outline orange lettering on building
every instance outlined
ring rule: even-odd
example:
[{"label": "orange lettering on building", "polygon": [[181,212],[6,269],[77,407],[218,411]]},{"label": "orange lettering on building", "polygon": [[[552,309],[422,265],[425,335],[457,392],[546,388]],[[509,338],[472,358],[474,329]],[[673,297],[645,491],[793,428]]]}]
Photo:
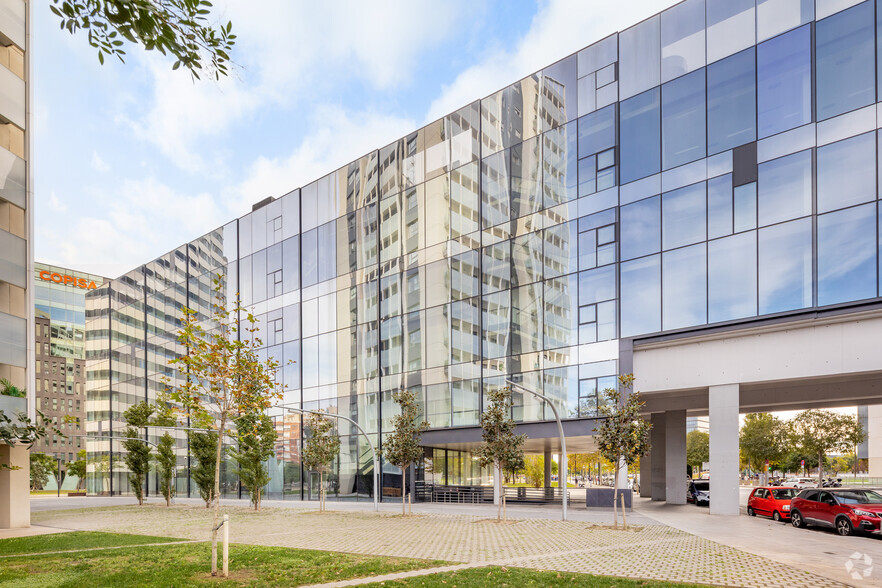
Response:
[{"label": "orange lettering on building", "polygon": [[85,289],[97,289],[98,287],[94,281],[86,282],[86,280],[82,278],[76,278],[72,276],[55,273],[51,273],[45,270],[39,272],[40,279],[60,284],[69,285]]}]

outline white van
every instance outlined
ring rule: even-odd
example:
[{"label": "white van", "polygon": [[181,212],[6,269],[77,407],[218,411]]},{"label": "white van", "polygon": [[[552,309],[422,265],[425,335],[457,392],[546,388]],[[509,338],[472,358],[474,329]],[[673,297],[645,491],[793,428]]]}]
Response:
[{"label": "white van", "polygon": [[810,488],[814,488],[818,487],[817,480],[813,478],[787,478],[780,486],[786,487],[790,487],[800,489]]}]

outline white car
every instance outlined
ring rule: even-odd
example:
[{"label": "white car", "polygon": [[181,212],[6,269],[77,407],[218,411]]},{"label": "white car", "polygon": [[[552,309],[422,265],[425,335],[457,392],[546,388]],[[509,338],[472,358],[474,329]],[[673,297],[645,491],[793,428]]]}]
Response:
[{"label": "white car", "polygon": [[799,489],[812,488],[818,488],[817,480],[812,478],[787,478],[781,484],[782,487],[790,487]]}]

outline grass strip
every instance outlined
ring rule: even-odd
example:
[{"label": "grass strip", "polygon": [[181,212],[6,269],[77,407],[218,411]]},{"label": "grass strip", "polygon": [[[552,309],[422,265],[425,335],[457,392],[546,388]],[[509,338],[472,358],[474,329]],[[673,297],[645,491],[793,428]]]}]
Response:
[{"label": "grass strip", "polygon": [[446,572],[381,582],[364,584],[362,588],[394,587],[399,586],[426,588],[483,588],[489,586],[519,588],[526,587],[559,588],[698,588],[704,585],[648,580],[632,579],[574,573],[536,570],[521,568],[495,567],[472,568],[451,572]]},{"label": "grass strip", "polygon": [[80,531],[4,539],[0,540],[0,556],[32,554],[71,550],[146,544],[181,541],[184,539],[141,535]]},{"label": "grass strip", "polygon": [[[4,559],[0,568],[0,586],[50,586],[62,588],[120,586],[176,586],[201,585],[274,587],[302,585],[381,575],[443,565],[447,562],[360,555],[288,548],[234,544],[230,545],[230,579],[210,577],[210,543],[159,546],[126,547],[122,549],[89,551],[75,553],[32,555]],[[158,538],[149,538],[153,543]]]}]

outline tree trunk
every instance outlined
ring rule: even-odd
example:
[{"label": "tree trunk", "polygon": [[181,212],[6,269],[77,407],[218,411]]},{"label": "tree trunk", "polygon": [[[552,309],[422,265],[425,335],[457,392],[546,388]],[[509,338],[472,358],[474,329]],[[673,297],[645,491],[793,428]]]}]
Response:
[{"label": "tree trunk", "polygon": [[211,556],[211,576],[217,576],[217,538],[219,514],[219,481],[223,439],[223,434],[226,418],[226,411],[222,411],[221,416],[216,454],[216,462],[214,486],[214,490],[212,498],[214,505],[213,521],[211,539],[212,543]]},{"label": "tree trunk", "polygon": [[402,492],[402,516],[406,515],[405,507],[406,491],[406,474],[407,468],[402,466],[402,484],[401,488]]},{"label": "tree trunk", "polygon": [[614,475],[613,500],[614,527],[616,529],[618,528],[617,507],[617,500],[619,472],[619,467],[616,467]]},{"label": "tree trunk", "polygon": [[[502,519],[502,494],[503,488],[501,478],[502,475],[500,466],[498,462],[494,462],[494,485],[498,485],[500,489],[500,494],[498,503],[497,522],[500,522]],[[496,478],[500,478],[497,481]]]}]

